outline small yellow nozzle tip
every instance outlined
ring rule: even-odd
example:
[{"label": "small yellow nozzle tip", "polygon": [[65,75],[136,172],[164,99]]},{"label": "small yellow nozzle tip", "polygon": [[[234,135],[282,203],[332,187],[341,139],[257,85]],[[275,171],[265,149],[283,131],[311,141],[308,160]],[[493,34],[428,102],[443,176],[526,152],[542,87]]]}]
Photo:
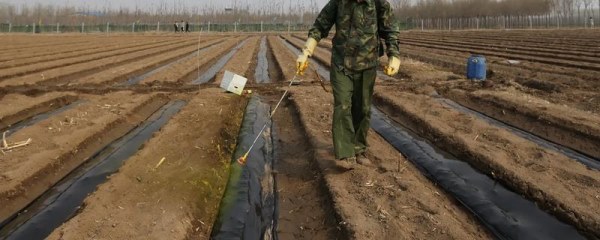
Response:
[{"label": "small yellow nozzle tip", "polygon": [[246,161],[246,157],[244,156],[239,158],[238,157],[237,162],[241,165],[245,165]]}]

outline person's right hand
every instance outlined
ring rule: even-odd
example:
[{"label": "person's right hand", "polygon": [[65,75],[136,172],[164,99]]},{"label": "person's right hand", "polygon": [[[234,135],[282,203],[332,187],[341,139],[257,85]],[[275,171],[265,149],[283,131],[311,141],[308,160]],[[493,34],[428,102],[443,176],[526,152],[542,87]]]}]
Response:
[{"label": "person's right hand", "polygon": [[308,67],[308,58],[309,56],[303,53],[299,55],[296,61],[297,63],[297,70],[296,74],[300,76],[301,76],[305,73],[304,72]]},{"label": "person's right hand", "polygon": [[298,57],[296,61],[297,65],[297,70],[296,74],[301,76],[305,73],[304,72],[308,67],[308,58],[312,55],[317,44],[317,41],[314,39],[309,37],[306,42],[301,54]]}]

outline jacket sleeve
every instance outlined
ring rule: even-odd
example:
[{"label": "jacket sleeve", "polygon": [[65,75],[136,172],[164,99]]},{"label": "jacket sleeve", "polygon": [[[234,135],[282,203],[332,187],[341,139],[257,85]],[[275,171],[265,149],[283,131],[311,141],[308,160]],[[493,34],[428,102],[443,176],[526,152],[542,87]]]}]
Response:
[{"label": "jacket sleeve", "polygon": [[380,37],[384,39],[386,45],[387,53],[388,57],[400,57],[399,46],[399,26],[393,12],[392,8],[387,0],[374,0],[379,1],[380,7],[378,10],[378,25],[379,33]]},{"label": "jacket sleeve", "polygon": [[330,0],[326,5],[321,11],[317,17],[312,27],[309,31],[308,37],[315,39],[317,42],[324,38],[328,36],[330,30],[334,24],[336,19],[337,13],[338,0]]}]

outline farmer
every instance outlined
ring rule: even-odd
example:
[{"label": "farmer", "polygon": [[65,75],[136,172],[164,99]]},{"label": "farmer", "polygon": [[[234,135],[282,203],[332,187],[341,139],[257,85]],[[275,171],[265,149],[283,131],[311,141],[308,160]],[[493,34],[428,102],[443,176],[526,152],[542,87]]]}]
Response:
[{"label": "farmer", "polygon": [[186,21],[185,24],[185,32],[189,32],[189,22]]},{"label": "farmer", "polygon": [[179,30],[179,23],[177,22],[174,23],[175,32],[178,32]]},{"label": "farmer", "polygon": [[298,74],[302,75],[308,66],[308,60],[320,40],[327,37],[332,26],[336,25],[336,31],[333,39],[330,77],[333,90],[334,106],[332,129],[335,156],[341,166],[351,170],[356,163],[369,165],[370,161],[367,156],[367,136],[370,126],[370,110],[379,57],[383,55],[383,47],[380,43],[380,38],[384,39],[389,61],[384,70],[385,74],[392,76],[397,74],[400,65],[398,36],[399,30],[390,5],[386,0],[329,0],[326,6],[322,9],[308,35],[308,39],[301,54],[297,57],[297,68]]}]

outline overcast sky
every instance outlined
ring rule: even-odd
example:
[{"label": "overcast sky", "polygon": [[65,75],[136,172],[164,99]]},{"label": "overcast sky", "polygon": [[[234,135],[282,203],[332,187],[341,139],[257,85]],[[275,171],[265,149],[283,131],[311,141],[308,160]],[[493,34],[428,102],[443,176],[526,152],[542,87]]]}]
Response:
[{"label": "overcast sky", "polygon": [[[125,7],[133,9],[136,5],[142,8],[146,7],[155,8],[159,3],[164,2],[171,6],[175,3],[179,4],[182,3],[189,7],[199,6],[200,7],[210,6],[219,7],[233,7],[237,1],[238,6],[254,5],[259,6],[263,6],[265,2],[278,3],[284,3],[286,7],[291,3],[294,7],[299,4],[304,4],[307,8],[311,1],[307,0],[0,0],[0,2],[9,3],[14,5],[31,4],[41,3],[46,4],[61,5],[59,6],[69,5],[79,7],[84,7],[88,6],[92,9],[101,9],[107,6],[114,8]],[[320,9],[329,0],[314,0]]]}]

